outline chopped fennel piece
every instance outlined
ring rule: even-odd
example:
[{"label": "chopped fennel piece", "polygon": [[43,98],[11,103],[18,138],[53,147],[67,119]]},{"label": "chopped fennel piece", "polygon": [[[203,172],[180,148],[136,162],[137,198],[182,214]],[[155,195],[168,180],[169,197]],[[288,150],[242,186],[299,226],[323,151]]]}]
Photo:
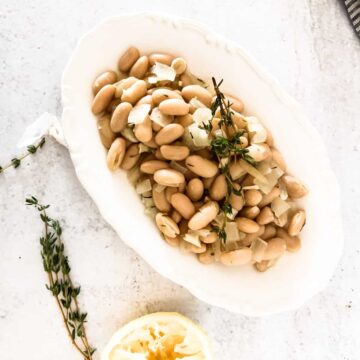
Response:
[{"label": "chopped fennel piece", "polygon": [[257,180],[263,183],[267,183],[268,182],[267,178],[263,175],[254,167],[243,159],[240,159],[239,162],[241,166],[244,170],[255,178],[255,179],[254,183],[257,185],[259,185],[255,183],[256,179]]},{"label": "chopped fennel piece", "polygon": [[166,186],[158,184],[155,183],[153,188],[154,190],[155,191],[160,193],[166,189]]},{"label": "chopped fennel piece", "polygon": [[259,143],[263,143],[266,141],[267,135],[267,131],[265,128],[257,118],[252,116],[248,116],[250,117],[246,117],[248,131],[252,134],[251,139],[251,144]]},{"label": "chopped fennel piece", "polygon": [[136,138],[134,134],[133,129],[131,126],[127,125],[125,129],[121,131],[121,135],[131,142],[133,143],[137,143],[139,142],[137,138]]},{"label": "chopped fennel piece", "polygon": [[228,157],[224,157],[226,158],[221,158],[219,164],[219,168],[225,167],[225,166],[229,164],[230,158]]},{"label": "chopped fennel piece", "polygon": [[196,231],[190,231],[183,236],[183,240],[194,245],[198,247],[201,247],[201,243],[199,239],[199,233]]},{"label": "chopped fennel piece", "polygon": [[225,231],[227,235],[227,240],[232,241],[237,241],[240,239],[239,234],[238,228],[236,222],[227,222],[225,227]]},{"label": "chopped fennel piece", "polygon": [[193,114],[193,121],[199,126],[207,125],[211,123],[210,122],[212,118],[212,113],[210,109],[205,107],[206,108],[198,108]]},{"label": "chopped fennel piece", "polygon": [[155,63],[150,70],[152,73],[156,76],[157,82],[165,80],[171,81],[175,81],[176,73],[174,69],[168,65],[157,62],[155,62]]},{"label": "chopped fennel piece", "polygon": [[258,237],[252,242],[250,248],[252,251],[252,259],[257,262],[259,262],[263,260],[263,257],[268,245],[268,243],[260,238]]},{"label": "chopped fennel piece", "polygon": [[149,179],[145,179],[136,185],[136,191],[138,194],[142,194],[144,193],[152,190],[151,181]]},{"label": "chopped fennel piece", "polygon": [[140,143],[139,146],[139,154],[145,153],[148,152],[152,152],[152,149],[144,144],[142,143]]},{"label": "chopped fennel piece", "polygon": [[291,207],[288,202],[287,202],[283,200],[279,197],[278,197],[274,199],[271,204],[271,208],[277,218],[279,218],[291,208]]},{"label": "chopped fennel piece", "polygon": [[188,169],[177,162],[173,160],[169,164],[171,168],[180,172],[183,174],[185,174],[189,171]]},{"label": "chopped fennel piece", "polygon": [[154,122],[163,127],[173,122],[173,117],[168,115],[165,115],[161,113],[158,107],[154,107],[156,108],[153,108],[150,115],[150,119]]},{"label": "chopped fennel piece", "polygon": [[282,176],[284,172],[279,168],[278,169],[277,167],[272,169],[270,174],[265,175],[266,181],[266,182],[260,181],[262,180],[256,179],[254,180],[254,184],[258,185],[260,190],[266,194],[270,193],[273,188],[277,185],[278,181],[278,179]]},{"label": "chopped fennel piece", "polygon": [[237,210],[234,208],[232,208],[232,210],[231,214],[227,213],[226,215],[228,219],[233,220],[234,220],[237,214],[238,214],[238,210]]},{"label": "chopped fennel piece", "polygon": [[142,197],[147,198],[148,198],[152,197],[152,191],[147,191],[142,194],[141,195]]},{"label": "chopped fennel piece", "polygon": [[205,88],[208,88],[209,86],[205,81],[197,77],[189,71],[187,71],[186,74],[190,77],[192,84],[197,85],[199,85]]},{"label": "chopped fennel piece", "polygon": [[149,104],[142,104],[137,106],[136,106],[133,108],[131,110],[128,117],[128,123],[131,124],[139,124],[144,122],[149,113],[151,109],[151,105]]},{"label": "chopped fennel piece", "polygon": [[183,140],[186,146],[187,146],[192,150],[198,150],[202,148],[210,146],[210,140],[208,136],[207,131],[203,129],[200,129],[197,124],[193,123],[185,129],[185,134],[184,132]]},{"label": "chopped fennel piece", "polygon": [[137,166],[128,171],[127,176],[129,181],[133,186],[137,182],[141,175],[141,172],[139,167]]},{"label": "chopped fennel piece", "polygon": [[157,211],[156,207],[152,207],[150,208],[145,208],[144,213],[154,219],[157,213],[158,213],[158,209]]},{"label": "chopped fennel piece", "polygon": [[143,197],[142,200],[143,205],[144,203],[145,208],[151,208],[155,206],[153,199],[151,197],[147,198],[148,197]]}]

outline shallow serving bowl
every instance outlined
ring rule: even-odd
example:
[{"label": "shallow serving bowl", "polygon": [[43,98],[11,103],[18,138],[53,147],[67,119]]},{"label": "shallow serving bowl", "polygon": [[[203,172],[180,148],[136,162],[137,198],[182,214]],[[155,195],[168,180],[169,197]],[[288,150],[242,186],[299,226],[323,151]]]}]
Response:
[{"label": "shallow serving bowl", "polygon": [[[338,186],[330,166],[325,147],[319,135],[293,99],[282,90],[278,83],[263,70],[244,50],[204,27],[192,21],[151,13],[143,13],[114,17],[106,20],[81,39],[64,72],[62,82],[62,97],[63,109],[62,122],[64,133],[79,180],[98,206],[103,217],[115,230],[123,241],[132,248],[159,273],[186,288],[201,300],[245,315],[258,316],[297,308],[326,285],[334,270],[341,253],[342,241]],[[106,152],[101,143],[97,132],[96,119],[90,110],[92,98],[91,86],[96,75],[108,69],[116,69],[118,58],[129,45],[137,46],[142,53],[161,51],[185,57],[193,74],[206,79],[213,75],[219,80],[224,78],[223,91],[244,100],[247,114],[258,116],[272,132],[277,147],[284,155],[289,171],[304,182],[309,189],[309,194],[302,203],[307,212],[307,223],[302,235],[303,245],[301,251],[295,254],[287,253],[275,266],[265,273],[258,273],[250,266],[230,268],[219,265],[204,265],[198,262],[194,256],[182,253],[163,241],[153,221],[145,215],[143,205],[122,170],[112,174],[106,167]]]}]

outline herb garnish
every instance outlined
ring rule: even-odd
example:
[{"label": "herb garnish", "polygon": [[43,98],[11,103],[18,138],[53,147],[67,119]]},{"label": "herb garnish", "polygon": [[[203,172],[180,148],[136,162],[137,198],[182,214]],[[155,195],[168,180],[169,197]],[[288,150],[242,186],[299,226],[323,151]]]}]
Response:
[{"label": "herb garnish", "polygon": [[48,276],[48,283],[46,287],[52,294],[55,298],[66,328],[68,334],[74,346],[81,354],[85,360],[92,360],[95,349],[90,346],[87,337],[84,324],[86,323],[87,314],[80,311],[79,305],[77,300],[80,293],[80,287],[74,286],[70,275],[70,269],[68,258],[65,254],[64,244],[61,239],[62,231],[59,221],[48,217],[46,211],[50,205],[41,205],[34,196],[26,199],[26,205],[35,207],[39,211],[41,220],[44,224],[44,235],[40,237],[41,251],[41,255],[44,269]]},{"label": "herb garnish", "polygon": [[[234,185],[229,169],[229,163],[231,159],[235,159],[239,156],[252,165],[256,165],[255,161],[249,154],[249,150],[241,146],[241,137],[247,133],[242,129],[238,130],[233,121],[234,113],[231,108],[232,104],[219,89],[223,82],[222,79],[218,84],[213,76],[212,81],[216,95],[216,97],[211,106],[212,119],[207,124],[203,124],[201,128],[206,130],[209,134],[213,130],[213,126],[212,122],[218,110],[220,111],[219,132],[210,142],[210,149],[216,156],[221,165],[220,170],[225,177],[227,185],[227,194],[220,207],[224,215],[224,219],[222,227],[216,226],[212,226],[212,231],[216,232],[223,244],[226,242],[226,233],[225,229],[227,221],[227,217],[233,215],[233,209],[229,201],[230,195],[233,193],[238,196],[243,196],[241,186]],[[229,129],[231,134],[229,136]]]},{"label": "herb garnish", "polygon": [[4,172],[8,169],[12,167],[16,169],[17,168],[21,165],[22,160],[23,160],[30,155],[32,155],[36,153],[38,149],[42,148],[42,147],[45,143],[45,138],[43,138],[35,145],[31,145],[27,146],[27,153],[19,157],[14,157],[16,158],[11,159],[10,163],[4,167],[0,166],[0,174]]}]

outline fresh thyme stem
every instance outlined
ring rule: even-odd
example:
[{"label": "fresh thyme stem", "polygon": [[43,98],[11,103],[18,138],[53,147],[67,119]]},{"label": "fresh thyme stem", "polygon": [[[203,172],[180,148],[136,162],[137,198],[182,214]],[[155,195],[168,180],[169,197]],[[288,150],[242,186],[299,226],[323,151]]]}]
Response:
[{"label": "fresh thyme stem", "polygon": [[243,196],[241,187],[237,188],[235,186],[229,170],[229,164],[231,159],[236,160],[238,155],[251,164],[255,166],[255,161],[248,153],[248,149],[241,146],[241,138],[246,132],[242,129],[238,129],[233,120],[234,113],[231,107],[231,103],[220,90],[223,80],[217,83],[214,77],[212,79],[213,84],[216,95],[216,97],[211,107],[212,114],[212,118],[208,124],[204,124],[203,128],[210,133],[213,128],[212,122],[218,109],[220,113],[219,130],[221,130],[220,135],[217,135],[211,140],[210,149],[216,156],[221,166],[220,170],[225,177],[227,185],[227,193],[225,198],[221,205],[224,218],[221,228],[218,226],[213,226],[213,230],[217,233],[223,244],[226,242],[226,233],[227,215],[232,216],[233,212],[233,209],[229,201],[230,195],[233,193],[238,196]]},{"label": "fresh thyme stem", "polygon": [[44,144],[45,144],[45,139],[44,137],[35,145],[29,145],[27,148],[27,152],[21,156],[13,158],[8,164],[4,166],[5,167],[0,166],[0,174],[12,167],[16,169],[16,168],[20,166],[22,161],[23,160],[30,155],[34,155],[40,147],[41,149]]},{"label": "fresh thyme stem", "polygon": [[67,332],[71,340],[73,345],[85,360],[93,360],[92,354],[96,351],[89,344],[86,333],[85,326],[87,314],[81,312],[77,299],[80,292],[80,287],[75,287],[70,276],[71,269],[65,251],[64,244],[61,239],[62,231],[59,221],[53,219],[48,216],[46,210],[50,205],[41,205],[34,196],[26,199],[26,205],[33,206],[39,211],[41,220],[44,224],[44,235],[40,239],[40,243],[42,248],[41,253],[44,269],[48,276],[48,283],[46,286],[55,298],[58,307],[60,312]]}]

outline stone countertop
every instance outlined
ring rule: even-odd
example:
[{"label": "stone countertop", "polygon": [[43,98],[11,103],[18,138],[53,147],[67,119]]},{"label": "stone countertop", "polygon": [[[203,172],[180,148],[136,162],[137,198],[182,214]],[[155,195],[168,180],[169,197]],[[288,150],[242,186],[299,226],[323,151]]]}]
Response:
[{"label": "stone countertop", "polygon": [[185,290],[158,275],[131,250],[122,243],[114,232],[103,220],[94,204],[78,182],[66,149],[50,140],[36,156],[25,161],[21,168],[10,171],[0,178],[0,353],[3,360],[79,359],[66,336],[54,302],[43,286],[46,280],[41,265],[38,237],[42,230],[41,223],[32,211],[24,206],[25,195],[33,194],[52,206],[50,214],[61,219],[65,229],[64,236],[75,278],[83,287],[81,302],[89,314],[88,332],[92,343],[101,349],[117,327],[138,316],[155,311],[178,311],[200,322],[208,331],[213,341],[217,360],[324,360],[351,360],[360,358],[360,246],[359,237],[360,189],[360,43],[350,26],[339,1],[331,0],[304,1],[288,0],[239,1],[233,0],[184,1],[147,0],[117,1],[84,0],[55,2],[42,0],[2,0],[0,10],[0,165],[17,153],[16,144],[26,126],[45,111],[61,115],[60,80],[62,71],[79,37],[105,17],[127,11],[157,10],[199,20],[243,46],[259,60],[303,106],[326,143],[333,167],[338,177],[342,192],[345,248],[341,262],[328,287],[299,310],[259,319],[249,318],[207,305],[196,299]]}]

